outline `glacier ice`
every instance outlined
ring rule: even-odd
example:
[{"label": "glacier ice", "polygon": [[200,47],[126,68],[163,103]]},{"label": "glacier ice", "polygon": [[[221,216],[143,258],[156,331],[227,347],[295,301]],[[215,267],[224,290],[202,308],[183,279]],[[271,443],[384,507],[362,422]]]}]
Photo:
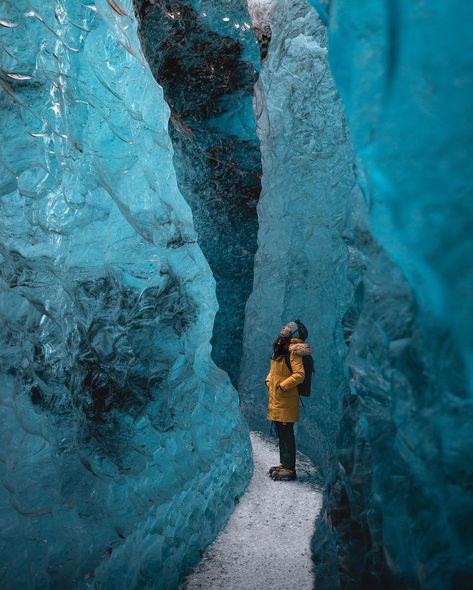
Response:
[{"label": "glacier ice", "polygon": [[[469,338],[468,297],[462,290],[470,277],[459,252],[468,252],[471,244],[463,230],[471,217],[465,198],[470,176],[466,174],[467,142],[457,140],[469,127],[456,124],[451,134],[445,118],[461,111],[455,102],[449,109],[447,85],[441,101],[445,109],[439,125],[422,128],[412,144],[407,138],[420,124],[420,118],[401,121],[406,138],[397,134],[398,119],[414,107],[423,109],[422,94],[411,93],[409,83],[387,99],[388,117],[385,122],[381,89],[375,86],[389,74],[382,71],[390,59],[370,44],[370,35],[377,34],[376,41],[390,42],[385,6],[334,1],[322,16],[330,21],[330,62],[346,108],[357,155],[352,154],[343,112],[327,67],[325,31],[304,2],[253,2],[273,33],[255,101],[263,160],[262,196],[257,210],[260,221],[253,293],[248,301],[240,393],[250,423],[264,428],[265,393],[263,384],[271,343],[281,323],[298,315],[308,323],[318,368],[313,397],[306,406],[296,434],[300,445],[322,468],[326,482],[323,514],[317,523],[313,546],[318,588],[470,588],[472,540],[467,524],[472,517],[471,484],[473,478],[468,457],[472,405],[467,393],[465,362],[469,357],[467,338],[458,334],[458,318]],[[444,294],[424,281],[437,273],[420,259],[429,248],[433,262],[439,255],[439,270],[448,259],[462,280],[441,287]],[[437,195],[425,220],[435,219],[435,227],[425,221],[411,209]],[[444,316],[452,310],[444,295],[453,287],[462,300],[449,319]],[[412,22],[408,32],[417,39],[412,50],[423,55],[436,44],[419,42]],[[430,12],[417,9],[423,32],[434,29]],[[419,154],[429,128],[433,138],[445,140]],[[461,100],[472,101],[464,73],[456,82],[467,91]],[[460,164],[461,175],[450,186],[449,169]],[[430,59],[446,71],[444,58],[431,51]],[[443,179],[430,196],[431,184],[440,174]],[[415,77],[406,62],[399,71]],[[439,188],[446,194],[455,193],[450,201],[441,198]],[[404,44],[402,56],[409,61],[408,45]],[[429,245],[428,232],[434,232],[437,240]],[[404,181],[398,186],[390,181],[395,177]],[[437,165],[435,176],[424,178]],[[410,223],[401,223],[409,210]],[[329,3],[313,2],[317,9]],[[457,137],[454,151],[448,148]],[[435,158],[429,150],[440,150]],[[441,154],[445,164],[437,166]]]},{"label": "glacier ice", "polygon": [[[262,193],[258,206],[259,227],[253,291],[247,304],[240,390],[243,411],[253,426],[267,431],[265,391],[261,387],[267,372],[271,345],[282,324],[298,316],[308,325],[317,367],[317,395],[304,410],[297,434],[301,449],[308,452],[316,465],[328,467],[339,417],[339,401],[347,386],[343,364],[345,349],[341,322],[350,300],[351,286],[348,277],[348,257],[344,234],[349,202],[357,188],[353,171],[353,155],[339,98],[328,67],[325,29],[312,8],[304,1],[274,0],[266,5],[266,15],[260,2],[254,2],[253,17],[271,23],[271,40],[268,56],[263,65],[255,93],[255,108],[263,162]],[[316,418],[322,414],[327,423],[320,425]]]},{"label": "glacier ice", "polygon": [[252,106],[253,89],[259,65],[259,52],[244,1],[233,1],[230,8],[225,1],[206,3],[174,0],[158,4],[140,1],[140,32],[146,56],[157,82],[163,87],[165,99],[171,108],[170,133],[174,149],[174,162],[179,188],[192,210],[199,243],[216,279],[219,310],[216,317],[212,341],[212,355],[217,364],[227,371],[233,382],[237,384],[241,352],[245,303],[251,289],[257,226],[256,205],[259,196],[261,170],[259,146]]},{"label": "glacier ice", "polygon": [[473,270],[465,261],[473,257],[473,244],[470,228],[473,215],[471,145],[473,134],[473,42],[469,26],[473,13],[473,5],[459,1],[436,0],[429,9],[421,0],[380,3],[374,0],[357,5],[347,0],[332,0],[330,8],[330,62],[344,103],[357,152],[364,162],[372,194],[371,226],[375,234],[405,274],[415,291],[420,304],[453,331],[463,352],[470,374],[470,390],[473,382],[473,339],[471,327]]},{"label": "glacier ice", "polygon": [[[467,588],[473,584],[473,536],[465,524],[473,522],[472,471],[468,457],[471,439],[472,399],[472,268],[467,262],[473,253],[470,225],[473,217],[471,148],[473,136],[472,109],[473,85],[472,68],[473,44],[468,25],[473,15],[472,5],[438,0],[428,7],[422,2],[363,3],[359,5],[343,0],[333,0],[330,5],[330,63],[345,106],[356,151],[366,170],[366,189],[370,202],[370,228],[410,284],[412,302],[399,317],[404,320],[404,330],[392,330],[396,324],[390,316],[399,303],[396,291],[379,287],[367,299],[349,350],[347,361],[361,396],[351,411],[352,426],[344,425],[350,434],[354,470],[368,469],[368,461],[356,458],[356,449],[371,447],[372,484],[358,487],[378,521],[367,528],[379,530],[378,540],[398,587]],[[369,354],[370,341],[378,354]]]},{"label": "glacier ice", "polygon": [[331,0],[308,0],[312,6],[316,9],[324,25],[327,26],[329,21],[329,12]]},{"label": "glacier ice", "polygon": [[[164,35],[170,42],[166,60],[179,54],[179,42],[203,41],[202,17],[212,53],[231,46],[237,92],[217,97],[218,117],[205,117],[196,141],[186,145],[185,130],[202,104],[202,87],[186,93],[185,73],[172,88],[167,78],[175,159],[168,132],[169,110],[141,52],[131,0],[89,2],[23,0],[3,3],[0,16],[2,145],[0,274],[2,459],[0,496],[2,579],[3,586],[63,588],[72,580],[79,588],[173,587],[226,520],[250,473],[247,431],[239,416],[237,396],[224,373],[211,363],[209,344],[216,307],[213,277],[196,241],[190,210],[178,191],[173,163],[193,210],[202,247],[225,270],[251,266],[254,219],[245,208],[256,195],[256,182],[243,202],[227,203],[239,224],[248,213],[248,232],[222,249],[227,212],[207,208],[210,192],[196,190],[196,180],[208,183],[210,170],[195,149],[232,137],[224,156],[257,176],[259,163],[232,151],[257,148],[249,105],[251,76],[257,65],[257,49],[243,1],[167,0],[158,6],[188,7],[185,34],[165,19],[153,24],[140,11],[145,51],[157,75],[151,49]],[[300,447],[319,465],[325,479],[324,506],[312,541],[318,588],[417,588],[466,590],[472,586],[471,403],[467,373],[471,366],[470,236],[471,48],[469,5],[458,2],[363,2],[311,0],[322,21],[306,1],[250,0],[264,61],[254,99],[264,168],[253,291],[247,306],[241,385],[242,406],[252,426],[264,428],[264,379],[271,342],[281,323],[299,315],[310,327],[318,373],[297,434]],[[228,307],[214,333],[214,356],[237,377],[236,358],[225,351],[224,328],[230,329],[231,281],[224,282],[214,266]],[[240,305],[252,273],[249,267],[237,291]],[[245,264],[233,267],[236,252]]]},{"label": "glacier ice", "polygon": [[2,424],[0,505],[1,585],[6,588],[173,588],[224,524],[250,476],[251,460],[247,428],[239,415],[238,398],[226,375],[210,361],[210,340],[216,307],[214,279],[196,241],[190,210],[177,188],[167,124],[170,112],[141,52],[131,0],[98,0],[94,2],[21,0],[2,3],[0,18],[2,143],[0,147],[1,176],[0,257],[1,292],[0,407]]}]

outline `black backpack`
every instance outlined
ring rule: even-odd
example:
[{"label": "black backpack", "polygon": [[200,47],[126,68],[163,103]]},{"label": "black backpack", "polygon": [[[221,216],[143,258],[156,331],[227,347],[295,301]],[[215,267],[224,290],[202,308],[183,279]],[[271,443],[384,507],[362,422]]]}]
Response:
[{"label": "black backpack", "polygon": [[[297,386],[299,395],[302,396],[309,397],[311,394],[311,384],[312,376],[315,372],[314,361],[312,355],[301,355],[302,357],[305,375],[304,381]],[[293,372],[290,361],[290,351],[288,351],[285,356],[285,361],[287,366],[291,373]]]}]

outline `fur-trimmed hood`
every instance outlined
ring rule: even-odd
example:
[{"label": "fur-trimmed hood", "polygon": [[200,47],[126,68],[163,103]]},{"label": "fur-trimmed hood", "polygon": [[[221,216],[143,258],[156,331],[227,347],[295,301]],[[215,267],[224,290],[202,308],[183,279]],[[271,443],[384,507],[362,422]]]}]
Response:
[{"label": "fur-trimmed hood", "polygon": [[289,347],[289,350],[296,355],[301,356],[307,356],[312,354],[312,349],[309,343],[303,342],[294,342],[296,343],[291,343]]}]

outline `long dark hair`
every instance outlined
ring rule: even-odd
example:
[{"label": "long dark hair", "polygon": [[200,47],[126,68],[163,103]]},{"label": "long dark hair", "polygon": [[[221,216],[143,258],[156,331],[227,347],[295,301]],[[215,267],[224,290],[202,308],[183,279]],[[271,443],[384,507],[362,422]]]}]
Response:
[{"label": "long dark hair", "polygon": [[285,355],[288,351],[289,343],[290,345],[291,336],[286,337],[278,336],[278,338],[274,341],[273,346],[273,352],[271,358],[275,360]]}]

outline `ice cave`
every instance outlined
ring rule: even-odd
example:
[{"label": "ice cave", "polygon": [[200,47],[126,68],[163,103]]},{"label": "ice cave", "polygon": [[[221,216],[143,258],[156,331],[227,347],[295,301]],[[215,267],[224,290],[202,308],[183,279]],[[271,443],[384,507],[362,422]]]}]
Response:
[{"label": "ice cave", "polygon": [[[0,5],[0,385],[0,589],[5,590],[292,590],[472,590],[473,576],[473,264],[473,3],[457,0],[207,0],[1,0]],[[298,480],[277,482],[265,473],[277,444],[269,430],[266,384],[274,341],[282,327],[298,317],[308,329],[316,371],[296,425]],[[297,373],[289,360],[289,380]]]}]

